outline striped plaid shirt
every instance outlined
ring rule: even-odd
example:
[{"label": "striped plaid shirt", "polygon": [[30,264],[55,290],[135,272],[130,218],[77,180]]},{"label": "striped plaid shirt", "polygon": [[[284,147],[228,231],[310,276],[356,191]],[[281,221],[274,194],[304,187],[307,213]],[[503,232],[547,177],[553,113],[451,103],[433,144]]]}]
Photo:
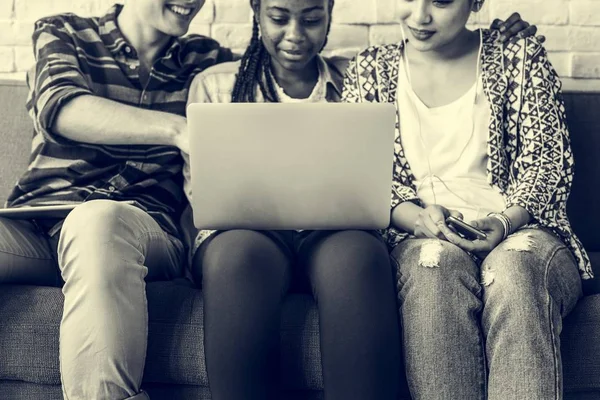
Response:
[{"label": "striped plaid shirt", "polygon": [[177,148],[155,145],[108,146],[73,142],[50,130],[61,106],[78,95],[96,95],[125,104],[184,116],[189,86],[195,74],[212,65],[232,59],[231,51],[220,47],[215,40],[197,35],[174,38],[156,63],[145,87],[140,83],[139,72],[140,62],[134,48],[129,45],[117,27],[116,18],[123,6],[115,5],[101,18],[82,18],[70,13],[49,17],[36,21],[33,39],[36,62],[27,77],[29,95],[26,106],[34,123],[32,150],[29,167],[8,198],[7,207],[26,205],[48,205],[84,202],[95,199],[132,200],[151,215],[167,233],[180,236],[176,223],[185,201],[182,186],[182,159]]}]

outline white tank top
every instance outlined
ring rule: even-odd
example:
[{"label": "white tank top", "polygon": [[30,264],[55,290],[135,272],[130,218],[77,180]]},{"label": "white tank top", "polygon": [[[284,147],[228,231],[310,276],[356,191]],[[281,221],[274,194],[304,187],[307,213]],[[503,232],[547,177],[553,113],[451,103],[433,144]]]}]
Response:
[{"label": "white tank top", "polygon": [[500,192],[489,184],[486,169],[488,159],[487,150],[491,112],[490,105],[483,91],[483,84],[479,76],[471,88],[461,97],[447,105],[431,108],[426,106],[413,91],[409,81],[409,75],[404,62],[400,62],[399,87],[397,100],[400,116],[400,135],[406,158],[416,179],[417,195],[426,206],[436,204],[460,211],[467,222],[484,217],[491,212],[498,212],[504,210],[506,202]]}]

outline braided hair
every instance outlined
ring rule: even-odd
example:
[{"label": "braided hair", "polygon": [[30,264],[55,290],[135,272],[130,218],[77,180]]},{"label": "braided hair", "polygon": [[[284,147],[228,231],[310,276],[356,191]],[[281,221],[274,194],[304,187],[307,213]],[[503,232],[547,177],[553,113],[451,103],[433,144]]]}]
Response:
[{"label": "braided hair", "polygon": [[479,12],[483,6],[485,2],[485,0],[474,0],[472,6],[472,11],[477,12]]},{"label": "braided hair", "polygon": [[[258,18],[253,18],[252,36],[249,44],[242,58],[232,94],[232,103],[247,102],[256,102],[256,86],[258,86],[264,98],[268,102],[278,102],[279,100],[274,84],[274,80],[271,69],[271,57],[264,45],[260,36]],[[321,50],[327,45],[327,39],[331,26],[331,13],[333,8],[334,0],[328,0],[328,9],[330,16],[327,28],[326,38]],[[249,0],[253,9],[256,15],[260,7],[260,0]]]}]

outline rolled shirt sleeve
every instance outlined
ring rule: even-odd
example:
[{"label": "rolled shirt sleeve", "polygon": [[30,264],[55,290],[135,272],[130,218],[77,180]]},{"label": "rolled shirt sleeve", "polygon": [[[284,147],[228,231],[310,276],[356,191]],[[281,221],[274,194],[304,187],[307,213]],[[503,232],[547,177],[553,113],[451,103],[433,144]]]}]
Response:
[{"label": "rolled shirt sleeve", "polygon": [[46,140],[61,144],[69,144],[73,142],[53,132],[52,128],[59,111],[70,100],[80,95],[88,95],[93,94],[91,87],[81,70],[76,47],[65,23],[58,19],[47,18],[36,21],[33,36],[33,43],[35,62],[34,66],[28,71],[27,80],[29,91],[27,108],[33,120],[36,130],[42,134]]}]

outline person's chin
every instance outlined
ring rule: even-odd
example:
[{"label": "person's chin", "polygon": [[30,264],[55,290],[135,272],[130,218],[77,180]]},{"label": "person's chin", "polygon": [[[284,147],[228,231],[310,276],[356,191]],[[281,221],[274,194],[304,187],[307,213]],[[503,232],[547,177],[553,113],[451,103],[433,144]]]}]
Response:
[{"label": "person's chin", "polygon": [[433,51],[439,48],[441,44],[434,40],[423,41],[415,40],[414,39],[409,41],[412,47],[418,51],[422,52],[426,52]]},{"label": "person's chin", "polygon": [[284,68],[291,71],[295,71],[304,69],[306,67],[310,60],[308,59],[297,59],[291,60],[287,58],[279,57],[278,56],[277,62]]},{"label": "person's chin", "polygon": [[172,36],[181,36],[185,35],[188,31],[190,26],[191,20],[194,18],[195,14],[186,17],[178,16],[172,12],[171,14],[167,14],[167,17],[164,22],[167,27],[168,33]]},{"label": "person's chin", "polygon": [[278,55],[277,60],[281,66],[286,69],[293,70],[297,70],[305,68],[308,64],[313,58],[308,54],[297,55],[295,54],[288,54],[282,51]]},{"label": "person's chin", "polygon": [[428,51],[433,50],[437,47],[439,40],[439,34],[434,31],[422,31],[413,29],[408,26],[409,37],[409,41],[414,48],[420,51]]},{"label": "person's chin", "polygon": [[169,36],[180,37],[184,35],[188,32],[190,26],[186,25],[176,25],[170,24],[165,27],[166,28],[162,31]]}]

